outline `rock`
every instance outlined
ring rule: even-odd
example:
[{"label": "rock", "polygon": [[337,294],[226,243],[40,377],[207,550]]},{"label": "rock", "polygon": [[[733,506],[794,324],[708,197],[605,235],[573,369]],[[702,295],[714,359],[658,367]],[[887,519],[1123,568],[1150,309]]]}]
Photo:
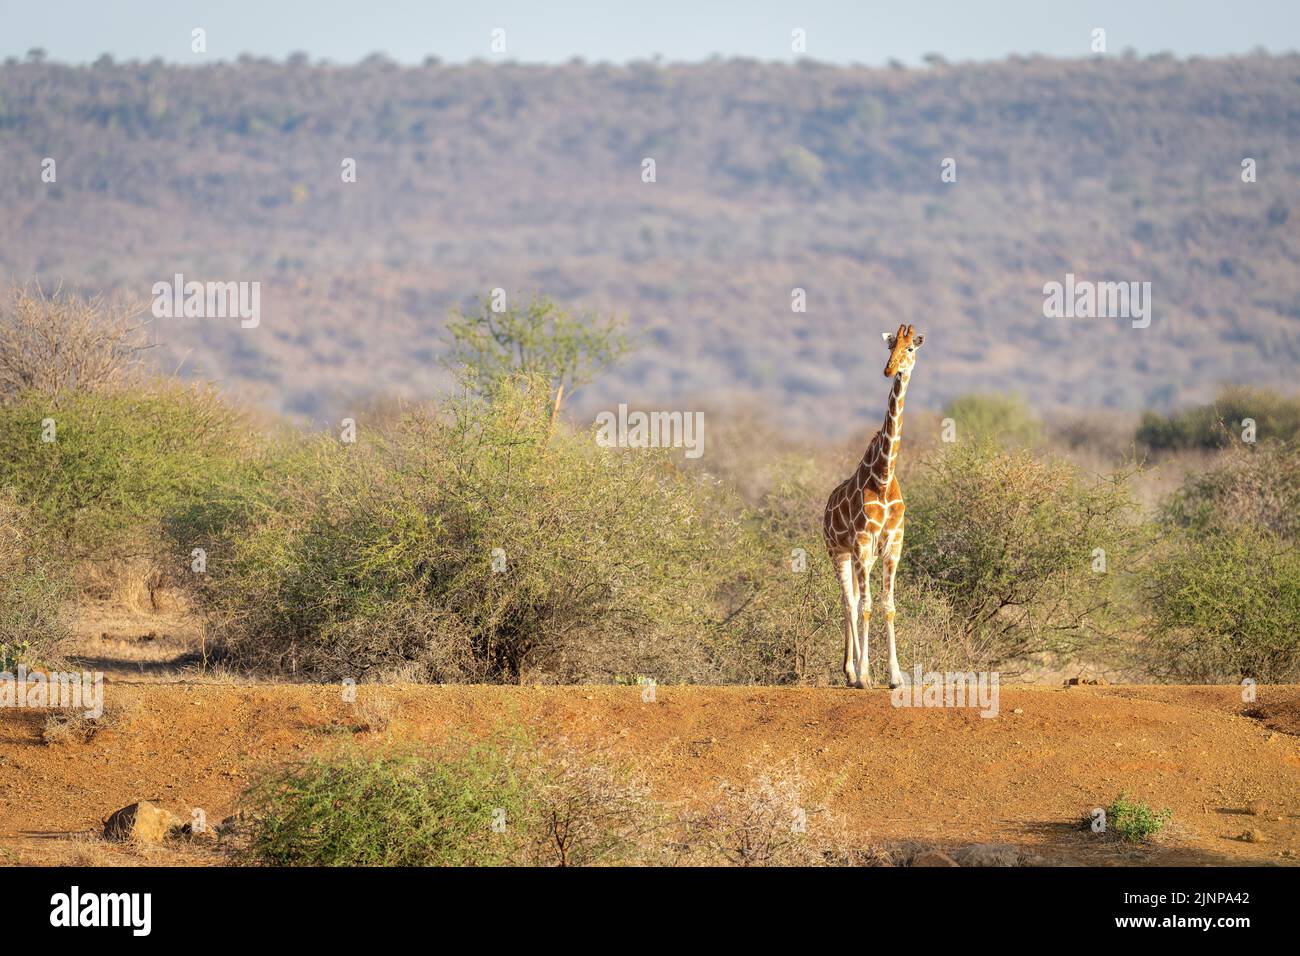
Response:
[{"label": "rock", "polygon": [[1247,814],[1254,816],[1262,816],[1266,814],[1267,810],[1266,806],[1261,801],[1253,800],[1246,803],[1245,808]]},{"label": "rock", "polygon": [[956,865],[964,867],[1012,867],[1025,865],[1028,859],[1016,846],[997,844],[977,844],[961,848],[953,852],[952,857]]},{"label": "rock", "polygon": [[141,801],[122,808],[110,815],[104,825],[103,835],[105,839],[118,842],[133,841],[144,843],[161,843],[174,828],[180,827],[182,821],[174,814],[147,801]]},{"label": "rock", "polygon": [[960,865],[948,854],[940,850],[928,850],[919,854],[912,859],[911,866],[916,867],[956,867]]}]

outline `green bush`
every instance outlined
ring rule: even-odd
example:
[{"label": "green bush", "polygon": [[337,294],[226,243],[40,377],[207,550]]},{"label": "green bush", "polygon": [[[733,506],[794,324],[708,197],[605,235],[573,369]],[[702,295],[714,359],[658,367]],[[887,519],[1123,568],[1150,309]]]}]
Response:
[{"label": "green bush", "polygon": [[0,409],[0,444],[7,452],[0,460],[0,487],[12,492],[45,527],[60,538],[68,557],[95,559],[156,550],[166,517],[205,492],[212,483],[234,467],[248,445],[247,428],[240,415],[209,389],[159,383],[151,387],[104,393],[68,392],[54,400],[35,392],[24,393]]},{"label": "green bush", "polygon": [[[403,752],[368,755],[352,750],[330,758],[311,757],[260,778],[245,796],[251,822],[250,859],[267,865],[365,866],[499,865],[516,861],[523,852],[525,834],[535,825],[525,779],[508,752],[496,743],[478,744],[460,754]],[[494,819],[506,821],[505,832],[493,831]]]},{"label": "green bush", "polygon": [[0,671],[9,671],[19,663],[40,664],[57,660],[68,633],[65,606],[73,590],[65,564],[53,553],[31,514],[7,493],[0,493]]},{"label": "green bush", "polygon": [[1263,682],[1289,682],[1300,678],[1300,484],[1300,446],[1276,442],[1267,446],[1237,448],[1204,472],[1191,475],[1169,499],[1163,513],[1164,538],[1153,553],[1144,591],[1150,621],[1140,650],[1148,672],[1161,679],[1184,682],[1213,683],[1251,678]]},{"label": "green bush", "polygon": [[1300,443],[1278,442],[1260,446],[1239,445],[1206,470],[1189,476],[1166,504],[1165,515],[1171,526],[1191,534],[1231,531],[1245,525],[1256,527],[1285,541],[1300,543]]},{"label": "green bush", "polygon": [[1295,441],[1300,438],[1300,399],[1289,398],[1267,390],[1236,386],[1222,390],[1212,403],[1165,415],[1152,412],[1145,412],[1134,437],[1141,444],[1156,451],[1222,448],[1242,443],[1243,420],[1250,419],[1255,422],[1256,441],[1272,440]]},{"label": "green bush", "polygon": [[955,645],[998,666],[1036,652],[1073,649],[1104,631],[1116,600],[1110,569],[1123,567],[1134,542],[1134,508],[1124,474],[1107,481],[1088,482],[1066,464],[1040,460],[1025,452],[1007,453],[988,442],[955,444],[937,450],[907,489],[906,543],[901,568],[912,568],[950,609],[956,629]]},{"label": "green bush", "polygon": [[1149,671],[1159,679],[1189,683],[1236,682],[1247,677],[1265,683],[1289,683],[1300,679],[1300,554],[1293,541],[1286,541],[1257,526],[1245,525],[1231,530],[1178,535],[1166,542],[1152,565],[1145,593],[1152,620],[1142,649]]},{"label": "green bush", "polygon": [[711,666],[700,632],[709,628],[713,567],[721,554],[701,503],[701,483],[682,474],[664,451],[599,449],[591,436],[561,428],[550,436],[549,391],[543,383],[508,380],[487,400],[464,394],[438,409],[418,409],[393,428],[346,446],[329,439],[310,441],[275,466],[273,478],[239,519],[213,543],[206,593],[223,646],[237,663],[324,678],[376,676],[399,670],[431,680],[597,680],[637,671],[663,680],[705,679]]},{"label": "green bush", "polygon": [[943,410],[943,417],[953,419],[956,427],[956,435],[959,442],[992,442],[1009,447],[1028,447],[1037,444],[1041,436],[1041,424],[1020,396],[997,393],[962,395],[950,401]]}]

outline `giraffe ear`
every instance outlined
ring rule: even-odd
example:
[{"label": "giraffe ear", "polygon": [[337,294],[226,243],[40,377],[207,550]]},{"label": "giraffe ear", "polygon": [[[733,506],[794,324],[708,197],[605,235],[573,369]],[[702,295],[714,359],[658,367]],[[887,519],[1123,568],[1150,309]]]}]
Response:
[{"label": "giraffe ear", "polygon": [[887,332],[882,332],[882,338],[887,346],[892,350],[896,341],[895,334]]},{"label": "giraffe ear", "polygon": [[924,336],[921,332],[914,335],[912,340],[912,344],[914,348],[919,348],[923,344]]}]

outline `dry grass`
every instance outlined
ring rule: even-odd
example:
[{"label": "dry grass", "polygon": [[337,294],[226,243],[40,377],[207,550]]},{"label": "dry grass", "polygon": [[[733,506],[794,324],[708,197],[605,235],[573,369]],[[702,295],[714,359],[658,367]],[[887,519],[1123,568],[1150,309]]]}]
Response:
[{"label": "dry grass", "polygon": [[160,844],[146,844],[133,841],[117,842],[107,841],[96,831],[45,836],[14,847],[0,847],[0,866],[129,867],[139,866],[162,867],[232,866],[236,861],[230,848],[215,841],[193,841],[182,839],[170,839]]},{"label": "dry grass", "polygon": [[398,709],[394,700],[373,692],[357,698],[354,705],[355,731],[360,732],[382,734],[390,729],[394,715]]},{"label": "dry grass", "polygon": [[755,761],[749,768],[747,779],[737,786],[724,781],[714,802],[701,812],[686,816],[681,849],[689,860],[706,865],[726,865],[748,867],[791,866],[863,865],[888,858],[879,848],[859,847],[848,837],[844,823],[821,804],[810,799],[808,784],[797,760],[785,759],[766,767]]},{"label": "dry grass", "polygon": [[669,815],[651,799],[649,787],[641,775],[618,763],[601,749],[580,747],[563,738],[546,748],[544,763],[531,769],[538,796],[539,810],[529,862],[536,865],[572,866],[633,864],[642,865],[664,862],[663,835],[671,824]]},{"label": "dry grass", "polygon": [[46,718],[41,731],[41,739],[48,746],[65,746],[78,743],[88,743],[99,733],[107,729],[127,729],[136,721],[140,712],[140,702],[135,696],[105,700],[102,714],[97,718],[87,716],[84,709],[60,709],[52,711]]},{"label": "dry grass", "polygon": [[118,554],[100,560],[79,562],[75,572],[82,594],[86,599],[112,603],[119,611],[148,615],[171,612],[183,614],[190,610],[190,602],[185,592],[175,585],[174,577],[160,567],[162,562],[152,555],[147,556]]}]

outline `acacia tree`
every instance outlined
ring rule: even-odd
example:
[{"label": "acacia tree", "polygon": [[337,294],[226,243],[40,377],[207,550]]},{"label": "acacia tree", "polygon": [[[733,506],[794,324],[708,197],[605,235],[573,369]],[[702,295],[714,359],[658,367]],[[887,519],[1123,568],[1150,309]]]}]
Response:
[{"label": "acacia tree", "polygon": [[629,349],[623,321],[615,318],[603,318],[592,313],[572,313],[545,296],[534,295],[525,302],[513,305],[494,297],[479,298],[477,308],[468,314],[457,309],[449,318],[446,329],[451,345],[448,362],[476,370],[482,391],[491,392],[503,379],[520,372],[542,377],[549,383],[554,399],[551,414],[557,417],[564,394],[590,381],[602,369],[617,362]]}]

